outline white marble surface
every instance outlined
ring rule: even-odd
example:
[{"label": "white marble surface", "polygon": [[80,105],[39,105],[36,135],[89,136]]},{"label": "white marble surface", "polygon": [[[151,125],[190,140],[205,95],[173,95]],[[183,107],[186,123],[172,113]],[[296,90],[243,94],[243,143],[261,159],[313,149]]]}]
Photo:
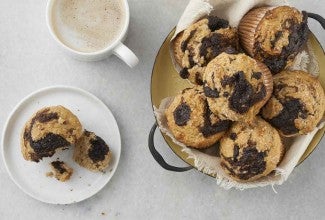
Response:
[{"label": "white marble surface", "polygon": [[[307,160],[296,169],[284,185],[276,187],[277,194],[269,187],[242,191],[232,190],[226,191],[216,186],[214,179],[193,170],[185,173],[174,173],[163,170],[152,158],[147,147],[147,135],[154,121],[151,107],[149,90],[151,71],[155,56],[165,37],[175,24],[187,4],[187,0],[130,0],[131,18],[129,35],[125,43],[140,57],[140,63],[135,69],[130,69],[121,61],[114,57],[106,61],[91,63],[80,62],[70,58],[59,49],[49,35],[45,22],[45,0],[0,0],[0,29],[0,132],[2,132],[5,120],[12,109],[24,96],[39,88],[59,84],[76,86],[91,92],[104,101],[114,113],[120,126],[122,138],[122,152],[120,165],[110,183],[97,195],[85,201],[70,205],[50,205],[39,202],[24,194],[11,180],[6,172],[2,160],[0,164],[0,219],[150,219],[308,219],[322,219],[325,215],[325,174],[324,170],[325,146],[324,140]],[[325,6],[321,0],[307,1],[297,0],[292,2],[299,8],[322,14],[324,16]],[[160,134],[157,134],[156,141],[158,148],[171,164],[184,165],[166,146]],[[325,47],[324,33],[318,24],[311,22],[311,27]]]}]

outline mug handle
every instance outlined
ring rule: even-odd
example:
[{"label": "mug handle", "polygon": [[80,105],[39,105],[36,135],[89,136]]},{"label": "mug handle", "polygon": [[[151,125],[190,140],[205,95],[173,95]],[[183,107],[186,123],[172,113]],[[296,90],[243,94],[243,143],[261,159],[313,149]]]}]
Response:
[{"label": "mug handle", "polygon": [[154,136],[157,126],[157,122],[156,122],[151,129],[150,133],[149,134],[148,143],[149,149],[151,153],[154,158],[158,163],[160,166],[167,170],[177,172],[182,172],[190,170],[194,167],[190,166],[186,167],[177,167],[167,164],[166,162],[161,155],[155,148],[154,141]]},{"label": "mug handle", "polygon": [[126,63],[129,67],[133,68],[134,67],[138,64],[139,60],[135,54],[126,46],[122,43],[120,43],[114,48],[113,53],[115,55]]}]

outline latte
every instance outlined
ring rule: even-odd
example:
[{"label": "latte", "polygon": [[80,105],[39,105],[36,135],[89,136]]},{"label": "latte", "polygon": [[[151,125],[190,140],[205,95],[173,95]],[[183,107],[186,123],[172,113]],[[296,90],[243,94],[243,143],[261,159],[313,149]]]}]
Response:
[{"label": "latte", "polygon": [[125,8],[122,0],[56,0],[53,6],[52,19],[53,30],[60,41],[70,48],[77,51],[89,53],[99,51],[107,47],[115,41],[120,35],[125,24]]}]

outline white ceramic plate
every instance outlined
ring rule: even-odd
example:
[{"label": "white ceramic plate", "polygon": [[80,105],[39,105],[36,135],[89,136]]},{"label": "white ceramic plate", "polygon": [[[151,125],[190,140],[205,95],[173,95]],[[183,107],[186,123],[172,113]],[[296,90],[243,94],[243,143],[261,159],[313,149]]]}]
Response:
[{"label": "white ceramic plate", "polygon": [[[113,175],[117,167],[119,161],[121,149],[121,141],[118,126],[112,113],[103,102],[93,95],[83,90],[76,88],[64,86],[57,86],[41,89],[31,94],[21,101],[14,109],[7,120],[2,137],[2,154],[8,172],[13,181],[17,184],[19,188],[32,197],[46,203],[61,204],[67,204],[81,201],[94,195],[106,185]],[[53,157],[44,159],[38,163],[28,161],[24,160],[20,150],[20,133],[25,123],[31,116],[35,112],[40,108],[54,105],[63,105],[72,111],[80,120],[85,129],[95,132],[98,136],[102,137],[109,146],[112,153],[112,160],[108,168],[105,173],[94,173],[80,166],[73,161],[72,157],[73,149],[66,150],[61,152],[56,153]],[[74,173],[67,182],[60,182],[54,178],[46,177],[46,173],[50,171],[49,163],[58,158],[64,161],[74,169]]]}]

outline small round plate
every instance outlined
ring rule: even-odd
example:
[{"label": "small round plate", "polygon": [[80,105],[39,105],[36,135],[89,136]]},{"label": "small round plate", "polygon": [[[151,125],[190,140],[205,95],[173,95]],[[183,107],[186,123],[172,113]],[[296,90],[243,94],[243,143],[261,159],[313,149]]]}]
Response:
[{"label": "small round plate", "polygon": [[[4,162],[7,170],[12,180],[16,183],[19,188],[32,197],[43,202],[57,204],[67,204],[81,201],[92,196],[102,189],[109,181],[115,172],[119,161],[121,150],[121,139],[117,123],[112,113],[103,102],[93,95],[83,90],[77,88],[64,86],[56,86],[42,89],[31,94],[22,100],[14,109],[6,122],[2,138],[2,153]],[[95,132],[98,136],[102,137],[109,146],[113,156],[110,164],[105,173],[100,172],[96,173],[88,170],[75,163],[72,158],[73,152],[73,148],[56,153],[53,157],[44,159],[37,163],[24,160],[20,148],[20,135],[24,125],[33,113],[41,108],[56,105],[61,105],[71,110],[79,119],[85,129]],[[51,170],[49,163],[58,159],[63,161],[73,168],[74,172],[70,179],[65,182],[60,182],[54,178],[46,177],[46,173]]]}]

